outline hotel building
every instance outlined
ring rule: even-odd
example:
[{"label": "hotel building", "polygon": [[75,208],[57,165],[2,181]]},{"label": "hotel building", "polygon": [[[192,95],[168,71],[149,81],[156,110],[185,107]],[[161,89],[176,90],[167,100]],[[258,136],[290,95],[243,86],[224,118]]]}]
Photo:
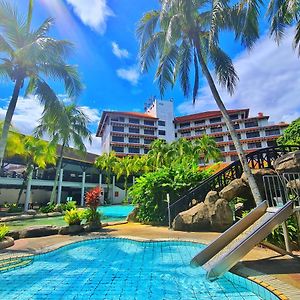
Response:
[{"label": "hotel building", "polygon": [[[165,139],[168,143],[180,138],[192,139],[201,138],[204,134],[214,137],[222,154],[222,160],[227,163],[237,160],[237,154],[230,135],[228,131],[220,111],[211,111],[177,117],[174,117],[173,101],[154,100],[145,110],[145,113],[127,112],[116,112],[104,111],[101,118],[97,132],[97,136],[102,138],[102,144],[101,153],[108,153],[112,150],[116,152],[118,156],[146,154],[149,150],[151,142],[158,138]],[[273,124],[268,122],[269,117],[261,113],[254,117],[249,117],[249,109],[238,109],[228,111],[243,147],[246,153],[262,148],[276,145],[276,139],[282,134],[284,129],[289,125],[285,123]]]}]

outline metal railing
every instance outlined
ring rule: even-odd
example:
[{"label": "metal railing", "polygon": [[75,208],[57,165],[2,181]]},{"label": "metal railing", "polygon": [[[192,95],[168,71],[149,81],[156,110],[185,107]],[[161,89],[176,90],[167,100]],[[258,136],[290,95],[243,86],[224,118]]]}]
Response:
[{"label": "metal railing", "polygon": [[[186,210],[190,208],[198,203],[203,202],[208,192],[212,190],[219,191],[223,189],[226,186],[233,180],[241,177],[243,170],[242,166],[240,161],[235,161],[225,168],[203,181],[196,187],[188,191],[189,192],[175,201],[170,205],[170,216],[172,221],[179,213]],[[277,158],[283,155],[293,151],[300,150],[300,146],[276,146],[274,147],[270,147],[257,150],[246,155],[249,166],[254,169],[273,168],[274,163]]]}]

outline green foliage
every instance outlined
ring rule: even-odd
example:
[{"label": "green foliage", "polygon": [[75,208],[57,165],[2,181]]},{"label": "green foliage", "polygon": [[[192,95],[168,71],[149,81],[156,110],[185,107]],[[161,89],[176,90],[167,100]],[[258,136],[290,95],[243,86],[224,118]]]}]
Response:
[{"label": "green foliage", "polygon": [[138,207],[137,217],[141,222],[150,223],[165,223],[167,219],[167,202],[166,204],[167,195],[169,192],[171,201],[174,201],[190,189],[209,176],[209,172],[200,172],[197,166],[192,164],[188,167],[181,165],[174,165],[168,168],[166,167],[160,169],[154,172],[148,173],[136,179],[135,185],[130,188],[129,193],[133,201],[131,202]]},{"label": "green foliage", "polygon": [[[297,245],[298,249],[300,248],[299,234],[299,230],[296,218],[293,214],[287,221],[286,220],[288,230],[289,238],[289,239],[292,243]],[[281,225],[274,230],[268,236],[266,239],[269,242],[282,248],[285,248],[285,244],[284,240],[283,229]]]},{"label": "green foliage", "polygon": [[68,211],[74,209],[78,208],[77,207],[76,201],[68,201],[64,204],[62,204],[63,211]]},{"label": "green foliage", "polygon": [[66,211],[64,218],[65,222],[70,226],[71,225],[80,225],[83,218],[83,213],[77,209],[72,209],[68,211]]},{"label": "green foliage", "polygon": [[82,214],[82,219],[86,220],[87,223],[95,223],[100,222],[102,214],[96,210],[91,208],[88,208],[84,210]]},{"label": "green foliage", "polygon": [[0,224],[0,241],[2,241],[9,231],[9,227],[4,224]]},{"label": "green foliage", "polygon": [[51,202],[48,202],[46,206],[44,206],[40,207],[40,212],[43,213],[48,213],[53,212],[55,211],[55,207],[56,207],[55,203]]},{"label": "green foliage", "polygon": [[7,212],[10,213],[15,213],[22,212],[23,209],[22,208],[18,206],[19,205],[15,203],[9,204],[7,203],[3,206],[6,208],[8,208]]},{"label": "green foliage", "polygon": [[295,120],[285,129],[285,130],[283,135],[277,139],[277,143],[280,145],[300,145],[300,118],[299,118]]}]

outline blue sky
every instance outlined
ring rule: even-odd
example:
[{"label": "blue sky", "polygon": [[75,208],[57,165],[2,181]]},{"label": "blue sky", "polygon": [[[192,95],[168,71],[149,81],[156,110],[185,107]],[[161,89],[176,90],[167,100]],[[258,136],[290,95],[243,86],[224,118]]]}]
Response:
[{"label": "blue sky", "polygon": [[[91,129],[94,133],[102,110],[143,111],[144,103],[147,99],[153,96],[159,97],[158,89],[153,81],[154,75],[153,71],[148,74],[140,74],[138,66],[138,45],[135,34],[136,24],[144,12],[158,7],[158,0],[35,0],[34,15],[34,27],[47,17],[52,15],[56,20],[55,29],[51,32],[56,38],[70,40],[76,45],[76,53],[69,62],[77,64],[85,86],[84,92],[77,100],[78,104],[83,107],[92,121]],[[223,47],[233,59],[240,79],[235,95],[231,97],[221,90],[221,94],[228,108],[250,108],[250,114],[254,115],[261,111],[271,116],[271,121],[290,121],[300,116],[300,61],[292,48],[292,41],[293,29],[287,31],[283,44],[279,47],[267,36],[265,26],[263,26],[261,39],[250,53],[242,49],[238,44],[234,43],[229,35],[223,35],[221,42]],[[195,106],[191,105],[191,99],[185,99],[177,85],[173,90],[168,90],[164,98],[169,99],[173,97],[176,115],[198,112],[217,108],[204,81],[202,81],[199,96]],[[33,96],[28,99],[20,99],[13,122],[23,133],[30,133],[41,114],[41,108]],[[6,106],[12,91],[12,84],[0,82],[0,118],[4,116]],[[25,14],[27,1],[19,1],[9,0],[16,3]],[[96,139],[89,149],[94,152],[98,152],[100,140]],[[57,85],[56,90],[58,94],[63,94],[63,90]]]}]

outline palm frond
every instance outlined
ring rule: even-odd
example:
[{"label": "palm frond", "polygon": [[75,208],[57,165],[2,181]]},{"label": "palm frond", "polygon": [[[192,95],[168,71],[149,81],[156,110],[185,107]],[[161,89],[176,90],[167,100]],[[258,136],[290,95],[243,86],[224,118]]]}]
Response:
[{"label": "palm frond", "polygon": [[52,27],[54,23],[54,19],[50,17],[51,18],[48,18],[42,23],[38,29],[31,33],[32,39],[33,40],[34,40],[45,37],[45,36],[49,31],[51,27]]},{"label": "palm frond", "polygon": [[4,78],[5,80],[8,79],[10,76],[11,70],[8,66],[7,63],[2,63],[4,64],[0,64],[0,79],[1,77]]},{"label": "palm frond", "polygon": [[12,55],[14,50],[13,49],[10,45],[0,33],[0,52],[4,52],[10,55]]}]

